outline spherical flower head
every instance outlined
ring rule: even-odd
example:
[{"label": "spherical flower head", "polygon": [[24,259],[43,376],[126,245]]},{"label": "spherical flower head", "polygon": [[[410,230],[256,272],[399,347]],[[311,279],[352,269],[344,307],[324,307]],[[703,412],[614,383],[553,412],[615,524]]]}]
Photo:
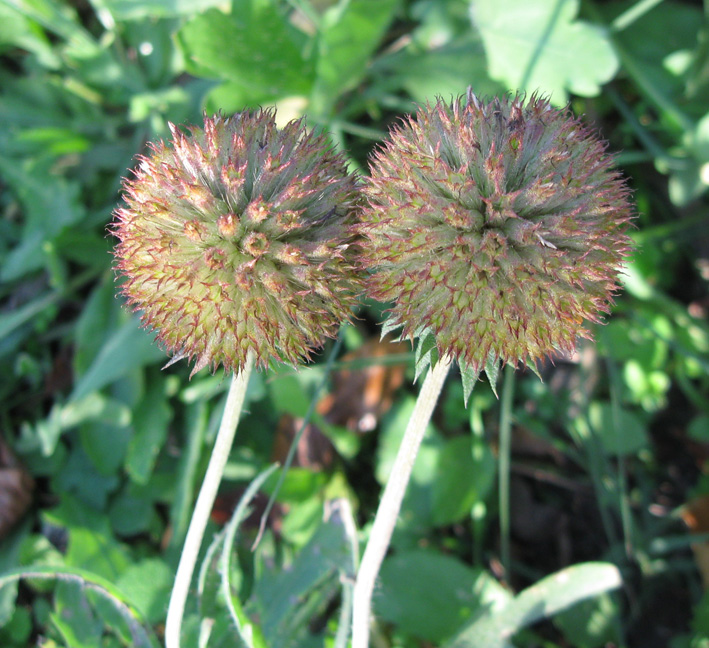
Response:
[{"label": "spherical flower head", "polygon": [[490,362],[531,364],[550,353],[573,350],[578,336],[589,337],[583,320],[598,321],[600,313],[608,312],[619,270],[631,244],[625,232],[633,213],[624,181],[616,171],[603,143],[566,110],[555,109],[543,98],[508,97],[485,103],[470,92],[449,104],[439,100],[434,107],[426,106],[394,129],[371,163],[371,177],[365,190],[369,202],[356,229],[363,238],[359,264],[370,271],[368,293],[382,301],[393,302],[387,327],[402,326],[404,338],[432,332],[440,355],[448,355],[478,372]]},{"label": "spherical flower head", "polygon": [[324,136],[307,132],[302,121],[294,121],[278,130],[271,110],[205,118],[204,128],[191,127],[186,134],[171,124],[172,142],[154,144],[149,156],[141,158],[133,179],[125,181],[125,206],[116,210],[114,232],[120,241],[115,250],[118,272],[125,277],[121,290],[130,305],[141,311],[144,324],[157,331],[157,339],[171,354],[196,360],[193,373],[206,366],[242,369],[250,351],[262,367],[274,359],[294,363],[306,358],[349,318],[359,287],[350,257],[351,226],[357,206],[356,179],[348,173],[343,158],[332,151]]}]

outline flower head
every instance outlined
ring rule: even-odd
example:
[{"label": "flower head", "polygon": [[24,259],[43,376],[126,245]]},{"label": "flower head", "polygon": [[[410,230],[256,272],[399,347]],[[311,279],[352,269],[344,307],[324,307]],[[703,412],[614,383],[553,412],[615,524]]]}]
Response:
[{"label": "flower head", "polygon": [[126,278],[121,289],[131,306],[142,311],[143,324],[157,331],[157,338],[169,353],[196,360],[193,373],[206,366],[240,369],[251,351],[262,366],[274,358],[293,363],[307,357],[348,318],[359,286],[349,257],[350,227],[357,203],[356,182],[341,157],[331,150],[324,136],[307,133],[301,120],[277,129],[272,111],[262,110],[252,114],[245,112],[226,118],[219,115],[205,119],[204,128],[191,127],[187,135],[171,124],[172,142],[153,144],[150,156],[141,157],[134,179],[125,182],[125,206],[116,210],[114,231],[120,242],[115,251],[118,272]]},{"label": "flower head", "polygon": [[490,361],[529,364],[553,352],[573,350],[578,336],[588,336],[583,320],[597,321],[600,313],[608,311],[620,266],[631,249],[626,231],[632,215],[627,188],[601,142],[569,112],[553,108],[547,100],[534,96],[497,99],[485,104],[469,91],[467,96],[423,108],[391,132],[389,139],[371,161],[371,177],[365,190],[369,202],[356,229],[363,238],[359,264],[371,270],[368,291],[379,300],[393,302],[388,325],[402,325],[404,338],[432,332],[440,355],[448,355],[479,372]]}]

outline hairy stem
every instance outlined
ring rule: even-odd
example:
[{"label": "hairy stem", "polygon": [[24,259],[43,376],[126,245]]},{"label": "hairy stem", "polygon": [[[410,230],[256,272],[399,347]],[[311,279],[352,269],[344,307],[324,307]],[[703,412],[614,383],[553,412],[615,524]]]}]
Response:
[{"label": "hairy stem", "polygon": [[512,408],[515,378],[515,368],[509,364],[505,369],[505,375],[502,392],[500,415],[499,442],[499,471],[498,475],[500,520],[501,554],[501,562],[504,569],[505,577],[509,582],[510,574],[510,469],[511,447]]},{"label": "hairy stem", "polygon": [[426,428],[431,417],[452,362],[449,358],[441,358],[437,364],[430,370],[423,383],[413,412],[408,424],[380,502],[365,551],[359,568],[354,591],[353,616],[353,639],[352,648],[368,648],[371,601],[375,582],[389,545],[416,457]]},{"label": "hairy stem", "polygon": [[241,412],[248,383],[255,359],[251,352],[243,369],[232,378],[224,413],[204,479],[197,500],[187,533],[176,575],[168,610],[165,633],[165,643],[167,648],[179,648],[182,622],[186,602],[198,556],[206,528],[232,445]]}]

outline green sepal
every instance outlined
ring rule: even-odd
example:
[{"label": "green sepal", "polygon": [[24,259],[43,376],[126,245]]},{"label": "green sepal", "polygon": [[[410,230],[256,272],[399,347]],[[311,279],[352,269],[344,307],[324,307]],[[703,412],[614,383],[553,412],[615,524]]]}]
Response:
[{"label": "green sepal", "polygon": [[418,332],[416,337],[415,360],[415,375],[414,382],[416,382],[421,374],[425,372],[428,367],[435,364],[438,359],[438,351],[435,336],[429,329],[425,328]]},{"label": "green sepal", "polygon": [[464,404],[466,408],[471,394],[479,378],[481,371],[480,367],[476,370],[474,366],[459,361],[459,365],[464,393]]},{"label": "green sepal", "polygon": [[[381,331],[380,340],[383,340],[386,335],[395,331],[404,325],[396,318],[389,316],[381,325]],[[400,337],[398,337],[392,341],[400,341]]]},{"label": "green sepal", "polygon": [[492,390],[496,397],[499,399],[496,387],[500,369],[501,362],[497,356],[490,350],[484,369]]}]

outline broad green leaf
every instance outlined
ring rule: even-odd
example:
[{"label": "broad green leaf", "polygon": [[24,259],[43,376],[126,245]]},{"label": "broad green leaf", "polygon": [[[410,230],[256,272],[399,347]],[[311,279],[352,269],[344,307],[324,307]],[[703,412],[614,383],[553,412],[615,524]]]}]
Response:
[{"label": "broad green leaf", "polygon": [[189,16],[201,13],[208,9],[216,7],[225,7],[229,5],[228,0],[101,0],[101,2],[95,2],[99,9],[107,10],[116,21],[145,20],[152,22],[157,18],[184,16]]},{"label": "broad green leaf", "polygon": [[168,425],[172,416],[172,411],[168,404],[164,391],[164,385],[162,380],[155,379],[148,382],[146,394],[133,412],[133,423],[134,431],[128,446],[125,468],[132,480],[140,484],[145,484],[151,476],[157,456],[167,437]]},{"label": "broad green leaf", "polygon": [[304,645],[309,619],[306,610],[322,609],[338,593],[341,575],[351,573],[351,548],[341,520],[331,519],[322,523],[306,546],[298,552],[286,570],[281,565],[265,573],[255,586],[254,597],[267,645],[288,648]]},{"label": "broad green leaf", "polygon": [[543,579],[520,593],[505,606],[473,618],[453,640],[445,644],[443,648],[477,648],[481,646],[488,648],[513,648],[511,638],[520,630],[548,617],[552,616],[583,600],[617,589],[623,582],[618,568],[609,563],[590,563],[575,564]]},{"label": "broad green leaf", "polygon": [[71,42],[74,47],[81,50],[89,51],[98,47],[97,43],[88,31],[83,28],[76,11],[70,4],[53,0],[11,0],[10,4],[22,14],[52,32]]},{"label": "broad green leaf", "polygon": [[604,450],[610,454],[626,455],[635,453],[640,450],[649,446],[649,440],[644,423],[633,413],[627,410],[620,410],[617,422],[613,414],[613,409],[610,403],[593,402],[589,408],[589,420],[593,429],[600,439]]},{"label": "broad green leaf", "polygon": [[95,467],[101,475],[106,476],[117,475],[122,464],[132,435],[130,427],[106,423],[97,422],[84,424],[80,428],[81,445]]},{"label": "broad green leaf", "polygon": [[129,554],[125,547],[117,542],[112,535],[108,519],[103,513],[88,506],[69,494],[62,494],[60,504],[44,513],[45,520],[53,524],[70,529],[65,557],[67,566],[86,569],[103,578],[116,579],[130,564]]},{"label": "broad green leaf", "polygon": [[7,257],[0,272],[0,281],[10,281],[16,279],[27,273],[41,268],[46,259],[44,245],[58,235],[64,228],[75,224],[85,217],[85,209],[80,201],[80,186],[50,172],[46,161],[30,160],[21,163],[4,157],[0,153],[0,174],[14,192],[22,206],[24,213],[24,224],[21,241]]},{"label": "broad green leaf", "polygon": [[78,447],[68,453],[68,458],[57,475],[54,482],[56,490],[63,494],[68,494],[81,500],[82,505],[88,505],[98,511],[105,508],[109,497],[117,488],[120,481],[115,473],[107,475],[101,475],[82,447]]},{"label": "broad green leaf", "polygon": [[27,423],[23,424],[18,448],[23,452],[39,451],[43,456],[49,456],[54,452],[61,434],[87,421],[119,424],[125,426],[131,421],[131,412],[125,405],[97,393],[91,393],[85,397],[65,404],[55,403],[47,417],[33,425]]},{"label": "broad green leaf", "polygon": [[494,484],[497,462],[488,444],[478,437],[460,436],[445,442],[438,455],[437,476],[432,486],[433,494],[432,520],[435,525],[440,526],[460,521],[469,517],[472,508],[476,502],[484,502],[489,494]]},{"label": "broad green leaf", "polygon": [[104,627],[103,621],[96,616],[86,596],[86,591],[83,584],[75,581],[64,582],[60,581],[55,588],[55,611],[50,616],[52,623],[57,629],[68,646],[79,648],[90,648],[100,645]]},{"label": "broad green leaf", "polygon": [[309,94],[313,78],[313,63],[303,57],[304,37],[287,23],[285,18],[274,3],[261,0],[244,0],[233,3],[231,13],[225,13],[217,9],[210,9],[187,22],[177,34],[178,42],[183,51],[188,71],[199,76],[228,80],[241,85],[245,92],[261,101],[264,96],[274,98]]},{"label": "broad green leaf", "polygon": [[134,369],[150,364],[165,356],[164,352],[153,342],[149,333],[141,328],[137,317],[131,317],[123,323],[121,327],[114,331],[102,346],[96,357],[83,375],[79,379],[71,395],[71,400],[77,400],[94,391],[102,388],[121,378]]},{"label": "broad green leaf", "polygon": [[600,91],[600,86],[613,78],[618,70],[619,62],[607,35],[601,27],[576,19],[579,8],[579,0],[476,0],[470,4],[472,23],[481,35],[487,56],[491,77],[506,84],[509,89],[548,94],[555,105],[565,105],[568,92],[584,96],[596,96]]},{"label": "broad green leaf", "polygon": [[365,74],[368,62],[395,12],[400,0],[342,0],[325,12],[319,24],[318,47],[318,57],[316,67],[316,79],[313,91],[311,108],[312,112],[321,115],[329,112],[340,94],[355,87]]},{"label": "broad green leaf", "polygon": [[142,624],[142,620],[138,612],[115,586],[110,579],[104,578],[86,569],[71,567],[45,566],[35,566],[30,568],[17,568],[0,573],[0,589],[24,579],[41,579],[74,582],[90,588],[94,592],[106,598],[119,612],[127,624],[129,628],[134,648],[158,648],[158,642]]},{"label": "broad green leaf", "polygon": [[377,617],[395,624],[406,633],[436,644],[450,637],[467,619],[489,606],[496,610],[509,598],[509,594],[489,575],[482,570],[475,570],[453,557],[439,554],[429,550],[418,549],[398,553],[384,561],[374,599],[374,606]]},{"label": "broad green leaf", "polygon": [[60,65],[60,58],[52,48],[49,40],[41,30],[37,30],[29,19],[18,11],[7,4],[0,2],[0,52],[4,52],[16,47],[34,53],[43,66],[50,69],[57,69]]},{"label": "broad green leaf", "polygon": [[164,620],[165,612],[174,577],[173,570],[162,560],[158,558],[146,558],[133,564],[125,570],[117,580],[116,585],[119,590],[126,595],[126,599],[139,610],[144,618],[149,622],[155,624]]},{"label": "broad green leaf", "polygon": [[439,96],[445,99],[465,93],[467,87],[472,87],[478,96],[491,96],[501,94],[505,91],[505,87],[489,77],[483,46],[477,34],[466,34],[433,49],[421,51],[416,46],[410,46],[404,50],[383,56],[373,63],[372,80],[375,93],[385,94],[396,88],[403,88],[416,103],[424,103]]},{"label": "broad green leaf", "polygon": [[[0,542],[0,572],[7,570],[17,564],[22,544],[28,537],[29,528],[25,523]],[[17,595],[17,583],[11,583],[2,588],[0,585],[0,627],[3,627],[11,618],[16,610],[15,600]]]},{"label": "broad green leaf", "polygon": [[587,599],[556,615],[553,620],[555,625],[562,630],[569,641],[573,642],[574,648],[603,648],[610,645],[619,645],[622,640],[619,631],[618,619],[621,612],[617,598],[611,594],[606,593],[592,599]]}]

